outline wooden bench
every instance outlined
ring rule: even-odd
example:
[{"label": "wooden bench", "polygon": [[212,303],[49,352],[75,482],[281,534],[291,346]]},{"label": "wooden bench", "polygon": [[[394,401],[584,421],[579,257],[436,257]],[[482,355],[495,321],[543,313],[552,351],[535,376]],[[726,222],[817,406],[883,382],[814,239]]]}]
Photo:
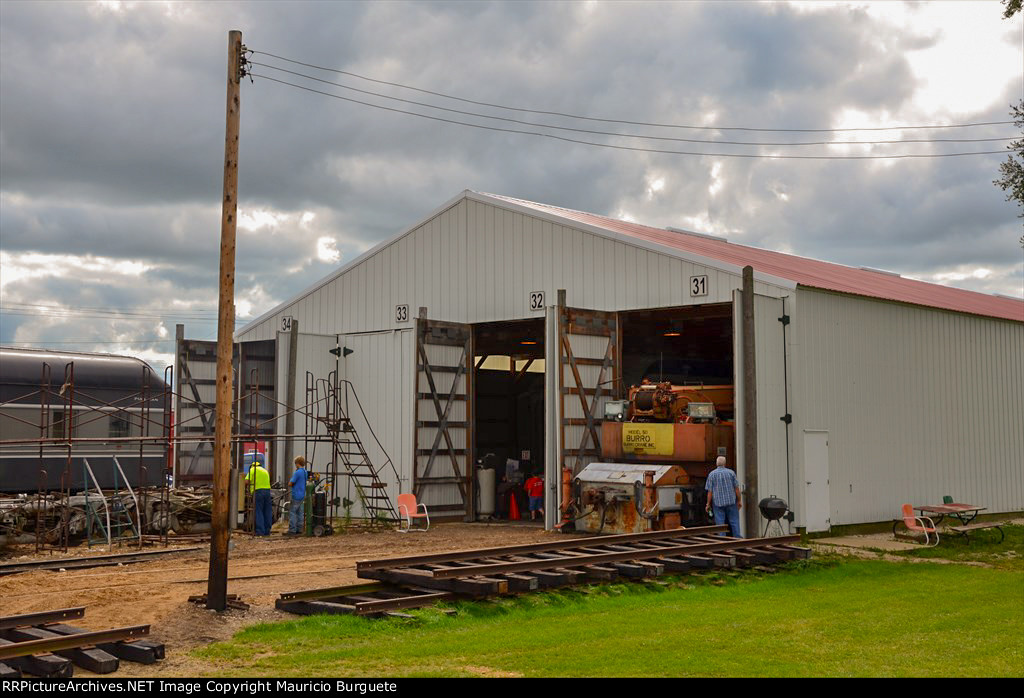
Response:
[{"label": "wooden bench", "polygon": [[969,533],[972,531],[987,529],[997,529],[1000,533],[1000,544],[1004,539],[1005,535],[1002,529],[1003,522],[983,522],[957,526],[950,526],[949,530],[956,532],[969,542]]}]

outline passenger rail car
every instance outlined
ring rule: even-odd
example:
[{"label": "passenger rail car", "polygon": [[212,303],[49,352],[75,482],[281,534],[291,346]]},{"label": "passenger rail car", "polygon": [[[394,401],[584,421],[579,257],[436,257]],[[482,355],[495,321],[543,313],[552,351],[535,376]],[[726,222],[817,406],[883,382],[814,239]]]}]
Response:
[{"label": "passenger rail car", "polygon": [[17,493],[46,491],[95,489],[94,480],[104,490],[124,486],[126,478],[131,487],[161,485],[166,477],[171,425],[169,385],[144,361],[126,356],[0,347],[0,493]]}]

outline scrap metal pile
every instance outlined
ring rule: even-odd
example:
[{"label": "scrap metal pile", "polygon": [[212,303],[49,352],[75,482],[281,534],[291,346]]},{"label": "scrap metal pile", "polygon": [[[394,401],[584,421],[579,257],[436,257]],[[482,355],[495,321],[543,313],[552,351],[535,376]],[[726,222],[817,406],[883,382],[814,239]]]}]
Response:
[{"label": "scrap metal pile", "polygon": [[68,678],[73,676],[75,666],[97,674],[108,674],[117,670],[122,660],[151,665],[165,656],[165,645],[144,639],[149,635],[150,625],[131,626],[92,632],[66,624],[65,621],[84,618],[85,606],[37,613],[0,617],[0,679],[19,678],[23,673],[48,678]]},{"label": "scrap metal pile", "polygon": [[799,535],[746,539],[715,535],[729,530],[727,526],[705,526],[694,528],[619,535],[358,562],[357,573],[361,579],[376,580],[379,584],[307,590],[282,594],[276,604],[279,609],[298,614],[327,613],[365,615],[389,614],[399,609],[419,607],[460,597],[478,598],[589,582],[660,576],[666,572],[681,573],[713,568],[760,567],[788,560],[809,558],[811,550],[793,545],[799,541]]},{"label": "scrap metal pile", "polygon": [[[0,547],[12,544],[32,544],[56,545],[64,541],[69,545],[77,545],[89,540],[105,540],[108,528],[113,537],[136,537],[140,534],[173,534],[181,536],[209,532],[212,503],[212,490],[187,488],[144,488],[132,494],[128,492],[80,493],[69,496],[58,494],[26,494],[0,499]],[[273,490],[275,510],[279,510],[286,490]]]}]

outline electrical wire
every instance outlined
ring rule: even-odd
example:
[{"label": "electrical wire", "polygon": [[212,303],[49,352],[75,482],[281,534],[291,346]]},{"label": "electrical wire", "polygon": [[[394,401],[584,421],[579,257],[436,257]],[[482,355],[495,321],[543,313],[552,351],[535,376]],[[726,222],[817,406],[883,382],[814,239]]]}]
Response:
[{"label": "electrical wire", "polygon": [[778,147],[837,145],[875,145],[909,143],[939,143],[1002,142],[1015,140],[1015,136],[984,138],[941,139],[906,139],[875,141],[826,141],[782,142],[736,141],[701,139],[624,133],[546,124],[449,108],[364,90],[271,65],[252,61],[250,65],[268,68],[306,79],[362,94],[447,112],[535,127],[582,133],[662,141],[730,145]]},{"label": "electrical wire", "polygon": [[936,129],[969,128],[974,127],[1013,124],[1013,121],[998,121],[955,124],[853,128],[802,129],[782,129],[722,126],[706,126],[671,124],[603,118],[552,111],[502,105],[469,99],[394,82],[379,80],[348,71],[320,66],[288,58],[268,52],[252,50],[249,53],[264,55],[280,60],[318,70],[340,74],[379,84],[397,87],[461,102],[500,109],[583,120],[630,125],[700,130],[705,130],[786,133],[822,133],[837,132]]},{"label": "electrical wire", "polygon": [[[12,301],[8,301],[8,304],[18,306],[40,308],[54,308],[58,309],[71,308],[78,310],[91,310],[102,311],[109,310],[109,307],[68,306],[57,306],[46,304],[31,303]],[[179,310],[185,313],[217,313],[218,309],[207,309],[197,308],[193,309],[185,308],[181,309],[173,308],[152,309],[160,312],[173,313]]]},{"label": "electrical wire", "polygon": [[[108,320],[118,320],[131,322],[185,320],[198,324],[207,324],[219,322],[217,317],[200,317],[202,318],[171,315],[157,315],[121,314],[114,312],[107,314],[81,313],[74,312],[56,313],[41,312],[28,310],[18,310],[0,309],[0,315],[7,316],[64,319],[85,319]],[[235,323],[249,322],[248,320],[236,318]]]},{"label": "electrical wire", "polygon": [[374,108],[436,121],[485,130],[534,136],[591,146],[628,151],[678,155],[730,158],[788,160],[869,160],[902,159],[926,159],[978,155],[1005,154],[1006,150],[923,154],[869,155],[795,155],[703,152],[681,151],[599,143],[552,134],[476,124],[389,107],[341,96],[278,79],[270,76],[249,72],[250,77],[267,80],[306,91]]}]

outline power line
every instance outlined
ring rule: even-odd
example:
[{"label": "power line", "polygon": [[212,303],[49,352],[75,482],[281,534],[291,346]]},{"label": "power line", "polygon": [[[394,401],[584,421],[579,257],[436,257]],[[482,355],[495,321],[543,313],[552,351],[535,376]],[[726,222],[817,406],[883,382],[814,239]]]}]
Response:
[{"label": "power line", "polygon": [[476,124],[403,110],[362,101],[314,89],[261,74],[249,73],[252,77],[256,77],[325,96],[374,108],[436,121],[485,130],[543,137],[567,142],[627,151],[710,157],[755,159],[838,160],[865,160],[935,158],[977,155],[1006,154],[1006,150],[990,151],[977,151],[931,154],[866,155],[854,156],[795,155],[723,153],[680,151],[600,143],[546,133],[528,131]]},{"label": "power line", "polygon": [[582,133],[662,141],[767,147],[784,146],[861,145],[873,145],[911,143],[939,143],[998,142],[1013,141],[1015,137],[944,139],[908,139],[873,141],[829,141],[797,142],[768,142],[715,140],[623,133],[546,124],[444,107],[422,102],[395,97],[334,82],[268,64],[251,61],[250,65],[263,67],[321,83],[363,94],[451,113],[536,127]]},{"label": "power line", "polygon": [[[140,322],[150,320],[164,321],[168,320],[186,320],[196,323],[217,323],[217,317],[202,317],[171,315],[151,315],[132,313],[119,313],[115,311],[105,314],[92,312],[48,312],[26,309],[12,309],[0,308],[0,314],[7,316],[32,317],[64,319],[92,319],[121,320],[129,322]],[[236,318],[236,323],[247,321]]]},{"label": "power line", "polygon": [[852,128],[802,129],[777,129],[748,127],[706,126],[671,124],[603,118],[552,111],[509,106],[469,99],[394,82],[376,79],[348,71],[324,67],[287,58],[267,52],[253,50],[251,53],[264,55],[291,63],[324,71],[345,75],[374,83],[397,87],[461,102],[500,109],[598,122],[680,129],[759,132],[825,133],[832,132],[906,130],[967,128],[974,127],[1013,124],[1013,121],[1000,121],[957,124]]},{"label": "power line", "polygon": [[[17,306],[32,307],[48,309],[67,309],[106,311],[119,312],[106,307],[75,306],[57,306],[49,304],[29,303],[25,302],[9,301],[8,304]],[[152,308],[153,311],[172,313],[178,310],[187,313],[217,313],[218,309],[188,308],[181,309],[173,308]]]}]

